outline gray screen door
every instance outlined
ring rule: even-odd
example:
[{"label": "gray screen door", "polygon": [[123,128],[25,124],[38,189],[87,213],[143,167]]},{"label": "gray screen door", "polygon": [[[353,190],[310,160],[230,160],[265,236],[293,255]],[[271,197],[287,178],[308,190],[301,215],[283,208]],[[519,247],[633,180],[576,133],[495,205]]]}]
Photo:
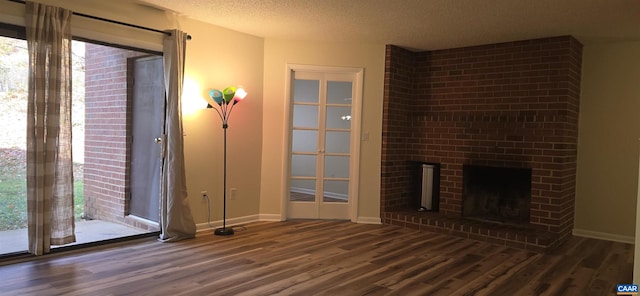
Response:
[{"label": "gray screen door", "polygon": [[130,66],[133,76],[132,87],[130,88],[132,101],[132,133],[130,182],[131,186],[130,205],[130,214],[156,222],[159,221],[160,182],[162,158],[162,134],[165,108],[164,104],[165,96],[163,81],[163,57],[154,56],[131,59]]}]

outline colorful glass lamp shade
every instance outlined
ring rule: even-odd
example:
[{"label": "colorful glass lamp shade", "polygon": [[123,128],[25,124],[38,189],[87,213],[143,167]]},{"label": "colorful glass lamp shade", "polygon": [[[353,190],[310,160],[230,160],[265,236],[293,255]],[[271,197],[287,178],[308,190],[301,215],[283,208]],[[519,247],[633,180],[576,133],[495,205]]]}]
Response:
[{"label": "colorful glass lamp shade", "polygon": [[209,96],[213,101],[219,105],[221,105],[223,101],[223,97],[222,92],[216,89],[213,89],[209,91]]}]

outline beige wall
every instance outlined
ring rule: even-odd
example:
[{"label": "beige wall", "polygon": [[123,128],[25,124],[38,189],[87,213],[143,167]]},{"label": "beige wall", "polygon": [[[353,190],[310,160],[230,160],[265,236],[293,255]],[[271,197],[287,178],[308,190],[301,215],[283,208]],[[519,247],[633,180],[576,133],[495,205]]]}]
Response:
[{"label": "beige wall", "polygon": [[[262,111],[263,39],[174,15],[126,1],[45,0],[41,2],[88,14],[162,30],[177,28],[189,33],[193,38],[187,45],[185,72],[185,91],[188,95],[183,98],[183,105],[206,96],[209,88],[222,88],[232,85],[242,85],[249,93],[246,99],[235,107],[229,123],[228,136],[228,188],[237,188],[237,200],[228,201],[227,218],[258,215],[260,199],[260,177],[262,134]],[[221,122],[214,110],[208,109],[185,115],[184,120],[186,174],[190,205],[197,224],[207,222],[207,205],[199,193],[206,189],[211,199],[212,221],[222,220],[222,133]],[[161,51],[161,34],[75,17],[72,21],[74,35]],[[12,23],[18,23],[24,11],[24,5],[7,2],[8,8],[4,13],[0,13],[0,19]]]},{"label": "beige wall", "polygon": [[[185,78],[201,88],[193,92],[205,97],[211,88],[224,88],[228,86],[243,86],[249,94],[243,101],[235,106],[227,130],[227,187],[237,189],[236,200],[227,199],[227,218],[241,217],[258,214],[260,198],[260,170],[261,164],[263,87],[262,82],[263,68],[263,39],[190,20],[183,20],[181,24],[184,31],[192,35],[193,39],[188,42]],[[207,222],[206,202],[199,196],[202,190],[208,191],[211,198],[212,221],[222,220],[223,154],[223,133],[221,120],[213,109],[206,109],[184,117],[185,147],[185,157],[187,169],[187,181],[192,209],[197,223]]]},{"label": "beige wall", "polygon": [[361,142],[358,218],[379,219],[381,142],[382,110],[385,44],[341,44],[310,42],[302,42],[265,39],[264,90],[263,121],[262,182],[260,208],[260,214],[277,216],[284,215],[281,210],[282,200],[286,190],[283,186],[283,178],[286,178],[286,170],[282,167],[285,147],[285,90],[286,64],[298,64],[364,68],[364,86],[362,108],[362,133],[369,133],[369,140]]},{"label": "beige wall", "polygon": [[631,43],[617,43],[601,45],[589,45],[584,47],[583,58],[582,92],[580,106],[580,114],[576,205],[575,226],[576,231],[586,231],[618,236],[634,238],[635,232],[636,199],[638,186],[638,167],[640,143],[640,57],[640,41]]}]

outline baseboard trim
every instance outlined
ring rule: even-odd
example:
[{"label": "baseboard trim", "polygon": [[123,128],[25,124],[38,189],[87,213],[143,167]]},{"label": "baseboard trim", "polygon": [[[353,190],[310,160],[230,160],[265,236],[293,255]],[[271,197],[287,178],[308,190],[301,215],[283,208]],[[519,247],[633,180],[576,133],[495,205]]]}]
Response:
[{"label": "baseboard trim", "polygon": [[[281,215],[275,214],[259,214],[253,215],[246,216],[227,219],[226,224],[228,226],[235,226],[248,223],[255,222],[264,221],[273,222],[277,222],[284,221],[281,219]],[[216,221],[211,221],[211,223],[206,222],[197,224],[196,229],[197,232],[207,231],[215,228],[222,227],[222,220],[218,220]]]},{"label": "baseboard trim", "polygon": [[356,221],[356,223],[363,224],[382,224],[381,221],[380,217],[358,217]]},{"label": "baseboard trim", "polygon": [[[259,214],[253,215],[246,216],[227,219],[226,224],[228,226],[234,226],[254,222],[264,221],[273,222],[277,222],[284,221],[281,215],[277,214]],[[207,231],[215,228],[222,227],[222,220],[214,221],[196,224],[196,231],[199,232]],[[381,219],[378,217],[358,217],[356,223],[363,224],[381,224]]]},{"label": "baseboard trim", "polygon": [[263,221],[276,222],[284,221],[282,218],[282,216],[278,214],[259,214],[258,217],[259,221]]},{"label": "baseboard trim", "polygon": [[[250,215],[248,216],[238,217],[234,218],[230,218],[226,220],[226,226],[234,226],[259,221],[259,215]],[[206,222],[204,223],[200,223],[196,225],[196,231],[199,232],[206,231],[210,230],[214,228],[222,227],[222,220],[215,221],[211,221],[210,223]]]},{"label": "baseboard trim", "polygon": [[631,244],[635,244],[635,237],[631,236],[627,236],[607,233],[587,230],[573,228],[573,235],[575,236],[591,238],[611,241]]}]

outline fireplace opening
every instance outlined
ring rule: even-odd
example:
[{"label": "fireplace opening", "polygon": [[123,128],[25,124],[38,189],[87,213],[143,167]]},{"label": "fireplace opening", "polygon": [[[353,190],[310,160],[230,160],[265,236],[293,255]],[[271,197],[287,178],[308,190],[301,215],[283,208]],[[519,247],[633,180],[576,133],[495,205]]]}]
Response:
[{"label": "fireplace opening", "polygon": [[462,207],[463,217],[467,218],[512,224],[524,225],[529,223],[530,217],[531,187],[531,179],[532,171],[528,168],[510,168],[492,167],[469,165],[463,165],[463,205]]}]

